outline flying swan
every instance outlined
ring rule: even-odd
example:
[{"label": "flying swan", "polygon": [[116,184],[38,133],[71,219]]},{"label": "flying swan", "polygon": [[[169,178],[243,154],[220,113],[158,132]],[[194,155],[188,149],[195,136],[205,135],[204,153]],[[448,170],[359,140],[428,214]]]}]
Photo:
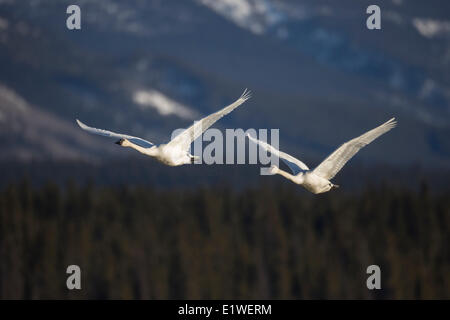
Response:
[{"label": "flying swan", "polygon": [[362,135],[343,144],[331,154],[313,170],[310,170],[306,164],[286,153],[280,151],[270,145],[251,136],[247,133],[248,138],[276,156],[283,160],[293,173],[293,175],[278,168],[274,164],[269,171],[273,174],[279,174],[297,184],[301,185],[312,193],[317,194],[326,192],[334,188],[340,187],[334,184],[330,181],[342,168],[359,150],[396,126],[397,122],[393,118],[383,124],[367,132]]},{"label": "flying swan", "polygon": [[191,143],[218,120],[231,112],[251,97],[251,93],[246,89],[240,97],[236,101],[217,112],[210,115],[196,122],[166,144],[161,144],[157,145],[141,138],[90,127],[86,125],[77,119],[76,120],[79,126],[84,130],[91,133],[104,136],[121,139],[115,143],[125,147],[130,147],[142,153],[155,158],[159,161],[170,166],[178,166],[193,163],[199,158],[189,153]]}]

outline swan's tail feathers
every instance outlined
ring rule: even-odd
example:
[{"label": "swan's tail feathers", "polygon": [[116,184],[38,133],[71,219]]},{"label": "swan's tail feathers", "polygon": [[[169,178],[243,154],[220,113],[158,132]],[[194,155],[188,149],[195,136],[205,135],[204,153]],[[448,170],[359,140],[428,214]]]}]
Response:
[{"label": "swan's tail feathers", "polygon": [[239,99],[242,100],[246,101],[247,100],[251,98],[252,96],[251,91],[246,88],[242,94]]},{"label": "swan's tail feathers", "polygon": [[114,143],[117,144],[121,146],[122,146],[125,140],[125,138],[124,140],[123,138],[119,140]]}]

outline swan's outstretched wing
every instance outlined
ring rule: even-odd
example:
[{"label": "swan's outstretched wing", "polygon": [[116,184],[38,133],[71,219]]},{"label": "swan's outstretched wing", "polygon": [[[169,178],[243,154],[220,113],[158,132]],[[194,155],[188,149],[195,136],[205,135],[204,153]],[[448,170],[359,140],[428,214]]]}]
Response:
[{"label": "swan's outstretched wing", "polygon": [[302,171],[309,170],[309,169],[306,164],[305,164],[301,161],[293,157],[288,154],[278,150],[269,144],[265,142],[259,140],[251,136],[247,133],[247,137],[252,141],[258,144],[262,147],[267,151],[270,152],[284,161],[286,165],[290,168],[294,175],[296,175],[300,172]]},{"label": "swan's outstretched wing", "polygon": [[350,159],[362,148],[367,145],[380,136],[395,127],[397,123],[394,118],[393,118],[383,124],[369,131],[364,134],[345,143],[338,148],[314,169],[313,173],[317,174],[317,175],[329,180],[333,178]]},{"label": "swan's outstretched wing", "polygon": [[196,122],[180,134],[171,140],[167,145],[175,147],[188,151],[192,142],[196,139],[205,131],[217,121],[225,115],[229,114],[229,113],[242,104],[251,97],[251,92],[246,89],[240,97],[235,102],[216,112]]},{"label": "swan's outstretched wing", "polygon": [[76,119],[77,122],[80,127],[84,130],[93,134],[122,139],[126,139],[135,144],[140,146],[144,148],[150,148],[155,145],[154,144],[148,141],[141,138],[122,134],[116,133],[109,131],[90,127],[81,122],[80,120]]}]

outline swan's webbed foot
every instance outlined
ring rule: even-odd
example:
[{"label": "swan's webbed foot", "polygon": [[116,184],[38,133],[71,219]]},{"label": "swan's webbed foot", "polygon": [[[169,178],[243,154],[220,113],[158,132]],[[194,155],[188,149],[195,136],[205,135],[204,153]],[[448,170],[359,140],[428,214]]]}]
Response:
[{"label": "swan's webbed foot", "polygon": [[197,160],[198,162],[200,159],[200,157],[198,156],[190,156],[191,164],[195,164]]},{"label": "swan's webbed foot", "polygon": [[277,166],[273,165],[269,168],[269,172],[273,175],[278,173],[279,169]]}]

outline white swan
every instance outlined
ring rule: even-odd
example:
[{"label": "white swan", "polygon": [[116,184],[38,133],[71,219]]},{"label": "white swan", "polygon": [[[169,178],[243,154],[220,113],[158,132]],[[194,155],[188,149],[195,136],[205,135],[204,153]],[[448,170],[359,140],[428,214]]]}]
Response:
[{"label": "white swan", "polygon": [[317,194],[326,192],[333,188],[339,187],[328,180],[333,178],[350,159],[363,147],[367,145],[380,136],[395,127],[397,122],[393,118],[383,124],[367,132],[362,135],[343,144],[331,154],[313,170],[310,170],[306,164],[299,160],[285,153],[278,150],[270,145],[251,136],[247,133],[250,140],[258,144],[267,151],[272,153],[284,161],[292,171],[293,175],[280,169],[275,166],[271,167],[271,174],[279,174],[297,184],[301,185],[311,192]]},{"label": "white swan", "polygon": [[193,163],[199,158],[189,153],[191,143],[213,124],[225,115],[229,113],[242,104],[251,97],[251,93],[246,89],[240,97],[233,103],[227,106],[221,110],[206,117],[196,122],[174,138],[167,144],[156,145],[148,141],[141,138],[112,132],[87,126],[77,119],[76,120],[79,126],[84,130],[94,134],[117,138],[121,139],[115,143],[125,147],[130,147],[142,153],[155,158],[166,165],[173,166],[177,166],[185,164]]}]

